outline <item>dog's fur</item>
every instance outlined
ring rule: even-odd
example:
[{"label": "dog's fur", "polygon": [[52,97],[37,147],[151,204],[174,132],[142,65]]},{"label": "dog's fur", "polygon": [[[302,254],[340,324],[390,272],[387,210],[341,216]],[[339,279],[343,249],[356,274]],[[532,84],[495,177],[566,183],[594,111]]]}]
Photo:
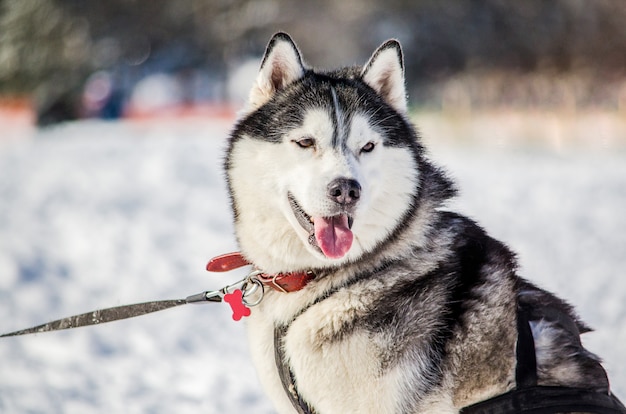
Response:
[{"label": "dog's fur", "polygon": [[365,66],[325,72],[305,68],[299,51],[289,36],[281,32],[270,40],[246,111],[233,130],[225,163],[238,241],[245,257],[263,272],[274,273],[313,270],[317,277],[300,291],[288,293],[267,290],[262,303],[253,309],[248,324],[251,351],[262,383],[280,413],[296,412],[282,385],[275,360],[274,333],[277,326],[284,329],[281,354],[300,396],[317,413],[454,413],[465,406],[505,392],[515,387],[517,306],[529,309],[537,356],[539,384],[608,389],[607,377],[597,358],[582,347],[578,333],[588,331],[566,303],[517,276],[515,257],[505,245],[489,236],[472,220],[443,209],[444,202],[456,193],[445,174],[428,160],[407,115],[403,60],[400,44],[392,39],[377,49]]}]

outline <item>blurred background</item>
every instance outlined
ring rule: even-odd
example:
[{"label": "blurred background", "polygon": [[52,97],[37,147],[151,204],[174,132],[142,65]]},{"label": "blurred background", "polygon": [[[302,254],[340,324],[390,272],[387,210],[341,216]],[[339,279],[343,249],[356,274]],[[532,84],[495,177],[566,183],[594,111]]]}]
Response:
[{"label": "blurred background", "polygon": [[291,2],[284,0],[146,0],[0,0],[0,107],[28,107],[39,126],[84,117],[116,118],[152,114],[156,111],[217,111],[239,102],[247,92],[249,79],[242,71],[254,71],[270,35],[281,29],[293,35],[311,65],[323,67],[364,63],[373,49],[389,37],[399,38],[404,48],[411,104],[416,108],[468,110],[498,107],[515,108],[543,108],[626,110],[626,2],[612,0],[582,1],[560,0],[551,1],[531,0],[520,2],[502,0],[332,1]]},{"label": "blurred background", "polygon": [[[310,65],[324,68],[364,63],[376,47],[389,38],[398,38],[403,45],[411,114],[432,157],[459,183],[460,195],[449,206],[479,221],[493,236],[506,242],[519,256],[520,275],[570,301],[595,332],[583,335],[585,346],[602,357],[616,395],[626,401],[626,56],[626,0],[385,0],[301,1],[265,0],[0,0],[0,334],[96,309],[160,299],[173,299],[224,286],[243,275],[208,275],[204,269],[207,259],[237,249],[222,166],[229,131],[248,94],[270,35],[279,30],[290,32]],[[216,305],[189,306],[95,327],[0,339],[0,413],[274,413],[250,362],[244,324],[232,322],[229,308]]]}]

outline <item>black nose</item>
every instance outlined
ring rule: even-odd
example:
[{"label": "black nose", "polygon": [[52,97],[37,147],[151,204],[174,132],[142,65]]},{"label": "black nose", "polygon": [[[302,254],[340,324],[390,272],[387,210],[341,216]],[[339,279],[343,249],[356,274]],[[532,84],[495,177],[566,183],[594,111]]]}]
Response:
[{"label": "black nose", "polygon": [[359,199],[360,198],[361,186],[356,180],[344,178],[339,178],[332,181],[328,186],[327,196],[335,202],[345,207],[349,207],[354,206]]}]

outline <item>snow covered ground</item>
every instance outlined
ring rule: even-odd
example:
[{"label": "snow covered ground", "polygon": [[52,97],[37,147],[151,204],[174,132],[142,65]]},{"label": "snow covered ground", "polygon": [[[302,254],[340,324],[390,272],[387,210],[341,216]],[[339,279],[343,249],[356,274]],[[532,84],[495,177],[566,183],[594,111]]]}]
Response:
[{"label": "snow covered ground", "polygon": [[[229,124],[221,121],[177,123],[105,123],[90,121],[30,132],[28,137],[3,139],[0,133],[0,332],[7,332],[100,308],[159,299],[172,299],[223,286],[235,277],[204,272],[207,259],[236,249],[221,168],[221,159]],[[616,394],[626,400],[626,178],[626,151],[622,145],[598,150],[590,146],[554,149],[538,146],[469,145],[435,140],[431,153],[459,182],[462,194],[453,206],[473,217],[520,254],[521,274],[576,304],[579,314],[597,330],[584,336],[586,345],[604,358]],[[125,321],[67,331],[0,339],[0,413],[206,413],[273,412],[263,394],[248,355],[244,324],[233,322],[225,304],[187,305]],[[426,121],[423,135],[438,134],[438,130]]]}]

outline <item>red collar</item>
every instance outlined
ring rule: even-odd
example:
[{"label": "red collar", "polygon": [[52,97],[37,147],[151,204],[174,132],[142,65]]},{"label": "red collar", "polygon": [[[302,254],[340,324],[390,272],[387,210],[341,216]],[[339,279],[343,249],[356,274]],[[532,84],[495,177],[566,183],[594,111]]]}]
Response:
[{"label": "red collar", "polygon": [[[278,291],[286,293],[298,291],[305,287],[308,283],[316,277],[315,273],[311,271],[305,271],[301,272],[281,273],[274,275],[263,273],[255,275],[263,284],[272,288]],[[224,254],[213,258],[206,265],[206,270],[212,272],[224,272],[236,269],[248,265],[252,265],[238,252]]]}]

